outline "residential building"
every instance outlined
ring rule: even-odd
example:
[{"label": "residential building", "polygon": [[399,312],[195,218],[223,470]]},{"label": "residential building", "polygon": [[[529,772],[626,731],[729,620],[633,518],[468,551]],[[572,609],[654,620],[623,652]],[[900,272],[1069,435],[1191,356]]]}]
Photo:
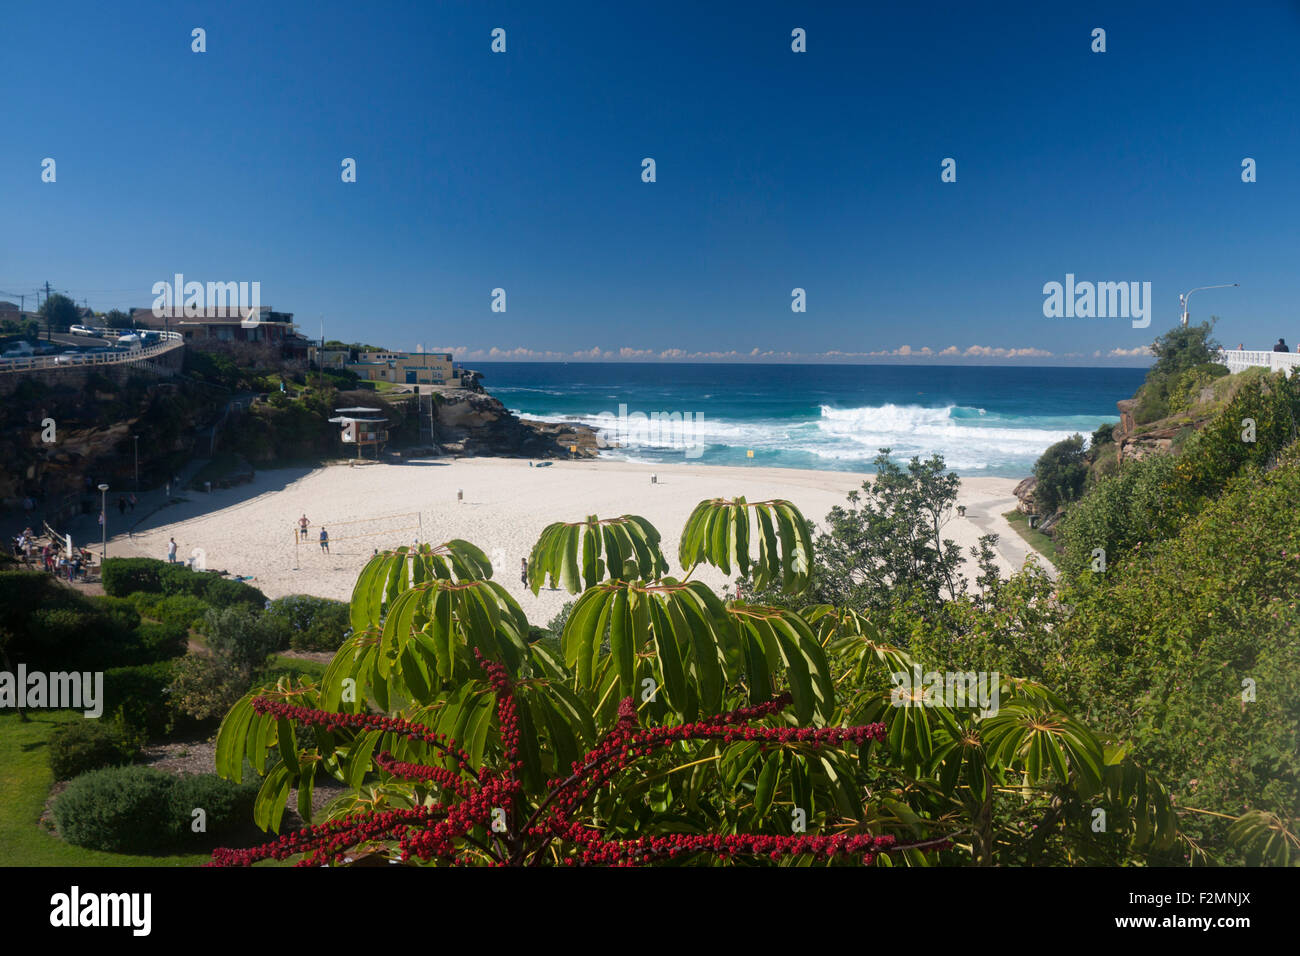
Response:
[{"label": "residential building", "polygon": [[237,310],[221,308],[206,309],[190,316],[182,306],[168,309],[136,308],[131,310],[132,321],[137,327],[181,332],[188,346],[201,351],[228,353],[245,364],[263,365],[286,362],[305,366],[310,342],[296,331],[292,313],[277,312],[267,306],[259,306],[254,317],[241,316]]},{"label": "residential building", "polygon": [[361,352],[356,361],[348,362],[346,367],[365,381],[383,381],[395,384],[426,384],[460,386],[460,370],[454,363],[451,353],[415,352]]}]

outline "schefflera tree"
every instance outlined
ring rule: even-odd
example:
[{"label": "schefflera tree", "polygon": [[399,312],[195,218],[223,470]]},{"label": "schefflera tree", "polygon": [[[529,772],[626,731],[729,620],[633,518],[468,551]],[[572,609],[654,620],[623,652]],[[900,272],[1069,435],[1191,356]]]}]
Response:
[{"label": "schefflera tree", "polygon": [[[1171,843],[1176,829],[1163,791],[1058,708],[1049,692],[1022,680],[1003,688],[1003,712],[982,731],[980,714],[937,706],[891,707],[886,676],[914,662],[880,640],[869,619],[823,606],[797,611],[724,600],[692,575],[705,564],[798,597],[809,585],[813,554],[809,524],[790,502],[739,499],[701,501],[683,529],[678,557],[683,576],[672,576],[656,528],[639,516],[555,523],[544,529],[528,561],[528,579],[534,594],[547,582],[578,595],[561,635],[531,639],[529,623],[480,550],[463,540],[379,554],[361,572],[351,601],[351,633],[319,682],[284,681],[246,696],[227,716],[218,735],[217,772],[239,781],[246,761],[265,778],[254,811],[259,826],[278,832],[291,791],[308,827],[254,850],[217,851],[214,862],[237,865],[271,857],[311,864],[377,859],[456,864],[818,863],[1051,862],[1061,843],[1080,843],[1066,857],[1102,860],[1116,848]],[[320,773],[350,788],[314,821],[310,799]],[[1092,801],[1113,814],[1113,826],[1097,841],[1080,816]],[[998,812],[1009,784],[1018,811]],[[1025,822],[1036,813],[1045,829],[1029,832]]]}]

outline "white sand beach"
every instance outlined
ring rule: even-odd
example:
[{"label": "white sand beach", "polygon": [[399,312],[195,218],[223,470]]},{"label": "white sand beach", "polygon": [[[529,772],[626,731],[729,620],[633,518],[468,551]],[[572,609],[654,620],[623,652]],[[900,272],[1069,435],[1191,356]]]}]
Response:
[{"label": "white sand beach", "polygon": [[[181,560],[200,550],[208,568],[253,577],[253,583],[271,598],[300,592],[347,600],[359,572],[373,552],[419,540],[436,543],[459,537],[479,546],[493,560],[495,576],[519,601],[533,623],[544,625],[570,595],[544,589],[536,598],[521,585],[519,567],[545,526],[553,521],[640,514],[661,531],[665,556],[675,569],[680,530],[699,500],[716,496],[789,499],[808,517],[820,523],[828,511],[871,476],[844,472],[682,464],[637,464],[619,461],[557,461],[547,467],[531,467],[526,459],[484,459],[431,460],[260,472],[251,484],[209,494],[189,492],[185,502],[168,505],[139,521],[131,534],[110,538],[109,556],[166,557],[169,538],[175,538]],[[1015,507],[1014,478],[972,477],[962,479],[959,503],[966,506],[966,517],[954,517],[943,533],[967,549],[989,530],[1000,534],[999,563],[1004,574],[1021,567],[1030,549],[1000,515]],[[305,513],[312,524],[308,538],[295,545],[296,521]],[[696,576],[716,587],[723,585],[723,575],[710,568]],[[322,525],[332,537],[329,555],[321,551],[317,536]]]}]

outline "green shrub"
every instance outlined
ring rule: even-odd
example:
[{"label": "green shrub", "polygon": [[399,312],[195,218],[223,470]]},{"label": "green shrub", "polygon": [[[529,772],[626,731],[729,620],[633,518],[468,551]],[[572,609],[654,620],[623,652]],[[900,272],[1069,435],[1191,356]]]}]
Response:
[{"label": "green shrub", "polygon": [[150,852],[164,848],[175,839],[176,829],[172,826],[174,777],[155,769],[138,766],[103,768],[83,774],[73,780],[54,803],[53,813],[58,833],[67,842],[87,848],[112,852]]},{"label": "green shrub", "polygon": [[136,592],[159,593],[162,589],[160,576],[163,569],[169,567],[168,562],[146,558],[111,558],[103,561],[102,580],[105,591],[109,596],[124,597]]},{"label": "green shrub", "polygon": [[49,764],[55,780],[67,780],[86,772],[108,766],[130,764],[138,754],[138,749],[120,727],[101,719],[81,719],[62,725],[51,738],[48,752]]},{"label": "green shrub", "polygon": [[104,672],[104,715],[121,716],[124,723],[152,737],[166,734],[173,725],[172,713],[168,705],[173,666],[168,660],[155,663],[109,669]]},{"label": "green shrub", "polygon": [[271,601],[266,612],[269,616],[284,620],[288,631],[287,646],[304,651],[333,651],[338,649],[350,630],[350,613],[348,603],[307,595],[292,595]]},{"label": "green shrub", "polygon": [[[1300,445],[1293,444],[1273,470],[1249,470],[1228,482],[1221,494],[1168,540],[1146,542],[1104,575],[1084,575],[1064,585],[1060,602],[1073,610],[1056,630],[1056,654],[1064,653],[1061,687],[1069,708],[1098,729],[1133,739],[1135,758],[1158,774],[1180,797],[1179,802],[1211,812],[1187,815],[1179,824],[1206,849],[1224,846],[1228,822],[1213,814],[1236,815],[1251,807],[1293,816],[1300,796],[1300,749],[1296,745],[1300,716],[1300,657],[1295,650],[1300,630],[1300,524],[1294,513],[1300,494]],[[1248,677],[1260,690],[1255,698],[1243,703],[1243,680]]]},{"label": "green shrub", "polygon": [[173,659],[186,653],[188,646],[188,634],[184,627],[173,623],[159,622],[143,622],[138,630],[141,658],[136,664],[150,664]]},{"label": "green shrub", "polygon": [[153,616],[165,623],[175,625],[185,630],[201,627],[204,616],[211,606],[207,601],[190,594],[173,594],[164,597],[155,604]]},{"label": "green shrub", "polygon": [[1061,528],[1063,551],[1060,568],[1071,575],[1089,568],[1093,549],[1104,548],[1108,564],[1118,560],[1140,542],[1148,543],[1173,537],[1181,526],[1221,493],[1231,479],[1253,469],[1267,469],[1295,437],[1300,416],[1300,375],[1289,379],[1281,372],[1265,377],[1249,376],[1218,415],[1181,444],[1180,455],[1152,454],[1139,461],[1125,463],[1114,477],[1102,479],[1070,510]]},{"label": "green shrub", "polygon": [[198,598],[214,607],[220,607],[241,604],[260,609],[264,607],[267,598],[260,590],[246,583],[226,579],[215,573],[195,571],[182,564],[167,566],[160,576],[162,590],[166,596],[186,595]]},{"label": "green shrub", "polygon": [[1082,435],[1076,434],[1049,447],[1037,461],[1034,468],[1034,474],[1037,480],[1034,492],[1034,499],[1043,515],[1052,515],[1063,505],[1077,499],[1082,492],[1087,475]]},{"label": "green shrub", "polygon": [[156,606],[162,598],[160,594],[155,592],[139,591],[130,594],[125,597],[132,605],[140,616],[157,619]]},{"label": "green shrub", "polygon": [[[213,774],[179,776],[175,778],[168,821],[174,827],[178,843],[205,846],[242,829],[252,826],[252,810],[262,779],[255,775],[245,776],[244,784],[236,784]],[[195,809],[204,810],[205,832],[194,833]]]},{"label": "green shrub", "polygon": [[215,607],[225,607],[241,605],[260,611],[265,607],[268,599],[259,589],[246,583],[217,577],[209,586],[204,597],[208,604]]}]

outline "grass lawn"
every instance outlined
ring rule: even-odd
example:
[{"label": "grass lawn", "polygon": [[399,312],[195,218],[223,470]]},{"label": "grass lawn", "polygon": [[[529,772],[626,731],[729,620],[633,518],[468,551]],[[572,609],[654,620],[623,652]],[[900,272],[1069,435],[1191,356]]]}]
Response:
[{"label": "grass lawn", "polygon": [[1032,547],[1055,565],[1058,559],[1059,551],[1053,540],[1048,536],[1036,529],[1029,527],[1028,516],[1016,510],[1013,510],[1002,515],[1022,538]]},{"label": "grass lawn", "polygon": [[22,723],[15,711],[0,712],[0,866],[189,866],[203,864],[211,858],[208,854],[127,855],[84,849],[64,842],[55,835],[46,832],[38,823],[47,797],[54,780],[48,764],[47,748],[51,735],[61,724],[85,718],[77,711],[37,711],[29,713],[30,721]]}]

